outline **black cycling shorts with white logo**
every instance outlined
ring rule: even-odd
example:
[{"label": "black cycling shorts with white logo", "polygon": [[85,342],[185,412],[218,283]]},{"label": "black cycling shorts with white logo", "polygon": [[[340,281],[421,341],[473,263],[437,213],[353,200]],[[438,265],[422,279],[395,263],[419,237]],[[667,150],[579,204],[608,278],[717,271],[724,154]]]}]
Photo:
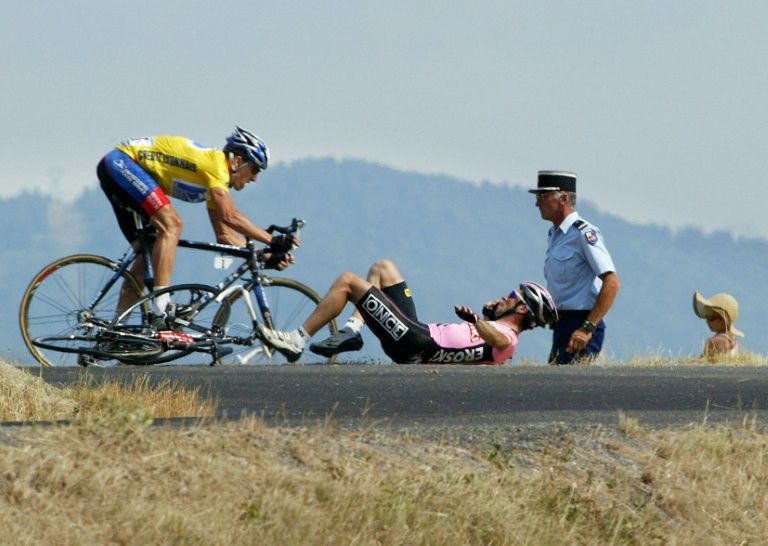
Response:
[{"label": "black cycling shorts with white logo", "polygon": [[358,302],[357,307],[361,313],[366,324],[380,341],[384,352],[396,363],[410,363],[421,362],[423,354],[433,350],[436,346],[430,335],[429,329],[426,325],[412,319],[386,295],[373,285]]}]

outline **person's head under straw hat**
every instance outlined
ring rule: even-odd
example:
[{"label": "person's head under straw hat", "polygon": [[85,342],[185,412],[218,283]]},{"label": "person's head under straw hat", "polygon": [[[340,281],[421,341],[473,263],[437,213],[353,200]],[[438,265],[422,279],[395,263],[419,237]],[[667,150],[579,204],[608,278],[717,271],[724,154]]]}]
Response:
[{"label": "person's head under straw hat", "polygon": [[706,320],[710,324],[720,317],[724,324],[724,333],[730,334],[736,336],[744,336],[744,333],[735,328],[734,324],[739,315],[739,306],[737,301],[732,295],[725,293],[719,293],[709,298],[704,298],[699,292],[695,292],[693,298],[693,305],[694,313],[699,317]]},{"label": "person's head under straw hat", "polygon": [[710,360],[714,360],[723,357],[735,356],[739,351],[739,345],[735,336],[744,336],[742,332],[735,328],[734,324],[739,314],[739,306],[735,298],[729,294],[719,293],[709,298],[704,298],[699,292],[695,292],[693,298],[693,305],[694,313],[699,317],[705,319],[709,328],[714,334],[705,341],[702,356]]}]

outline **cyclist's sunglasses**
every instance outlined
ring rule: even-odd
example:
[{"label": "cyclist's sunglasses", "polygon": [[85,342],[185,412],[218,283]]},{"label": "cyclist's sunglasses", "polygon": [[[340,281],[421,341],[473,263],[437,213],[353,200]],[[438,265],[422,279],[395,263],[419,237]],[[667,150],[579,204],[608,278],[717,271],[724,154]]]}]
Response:
[{"label": "cyclist's sunglasses", "polygon": [[511,299],[516,299],[517,301],[518,302],[514,305],[516,310],[519,305],[526,305],[527,307],[527,304],[519,294],[514,290],[510,292],[508,297]]}]

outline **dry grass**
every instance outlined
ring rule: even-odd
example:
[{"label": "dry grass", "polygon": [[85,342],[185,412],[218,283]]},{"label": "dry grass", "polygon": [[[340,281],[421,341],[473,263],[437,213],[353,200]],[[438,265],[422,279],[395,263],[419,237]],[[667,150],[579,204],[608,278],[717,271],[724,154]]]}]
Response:
[{"label": "dry grass", "polygon": [[110,408],[123,407],[134,413],[142,412],[149,418],[180,416],[214,416],[217,402],[203,395],[200,388],[187,388],[179,382],[166,381],[151,386],[147,376],[139,376],[131,383],[126,385],[116,381],[100,383],[85,380],[63,389],[55,388],[38,377],[0,361],[0,421],[24,421],[59,420],[101,413]]},{"label": "dry grass", "polygon": [[650,366],[696,366],[719,365],[744,366],[768,366],[768,355],[743,351],[733,356],[720,356],[716,358],[708,358],[691,355],[673,355],[662,350],[655,350],[643,355],[634,356],[628,359],[614,359],[601,355],[594,364],[598,365],[643,367]]},{"label": "dry grass", "polygon": [[284,429],[267,428],[256,419],[181,430],[148,427],[146,422],[117,410],[75,421],[73,425],[14,431],[11,445],[0,445],[0,525],[14,542],[28,544],[379,544],[645,544],[764,544],[768,520],[768,474],[766,436],[750,426],[735,429],[694,427],[683,431],[651,433],[632,423],[630,436],[594,435],[584,446],[575,441],[548,444],[544,450],[499,452],[493,445],[469,449],[402,435],[387,435],[371,431],[343,432],[330,426]]},{"label": "dry grass", "polygon": [[[150,427],[152,412],[132,397],[151,400],[146,383],[131,387],[132,391],[103,393],[68,404],[66,398],[32,381],[30,393],[39,388],[60,411],[72,413],[72,407],[83,408],[72,424],[0,430],[0,542],[19,544],[207,544],[309,544],[402,545],[490,544],[753,545],[768,544],[768,436],[749,418],[736,428],[695,426],[682,430],[648,431],[633,417],[620,413],[616,429],[528,442],[491,442],[469,446],[380,431],[342,431],[330,424],[299,428],[269,428],[257,419],[182,428]],[[3,392],[13,398],[24,389]],[[30,379],[12,374],[12,378],[26,383]]]},{"label": "dry grass", "polygon": [[64,389],[64,394],[77,402],[77,409],[80,415],[99,414],[115,406],[122,407],[134,412],[141,411],[151,418],[187,416],[198,417],[210,417],[214,415],[217,405],[216,401],[203,395],[200,388],[186,388],[181,383],[163,379],[158,385],[151,385],[148,376],[137,376],[132,383],[124,384],[117,381],[111,381],[102,383],[85,381]]},{"label": "dry grass", "polygon": [[51,386],[38,377],[0,361],[0,421],[45,420],[65,418],[73,415],[77,405],[75,401],[64,395],[62,391]]}]

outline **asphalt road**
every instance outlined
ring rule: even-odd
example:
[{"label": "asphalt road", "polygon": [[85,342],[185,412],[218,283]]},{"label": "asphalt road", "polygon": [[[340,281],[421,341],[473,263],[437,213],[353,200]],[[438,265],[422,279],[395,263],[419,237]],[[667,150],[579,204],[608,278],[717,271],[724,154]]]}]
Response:
[{"label": "asphalt road", "polygon": [[275,366],[211,368],[206,366],[127,367],[100,369],[34,368],[30,370],[53,384],[68,384],[87,375],[96,380],[117,379],[128,382],[137,375],[147,374],[152,382],[165,380],[178,381],[190,387],[202,386],[204,392],[218,397],[221,415],[234,418],[247,413],[261,416],[274,425],[313,422],[331,417],[335,421],[386,424],[392,426],[509,426],[554,423],[567,426],[616,425],[619,411],[638,419],[643,425],[655,428],[701,423],[741,422],[745,417],[764,422],[768,414],[768,367],[701,366],[659,367],[514,367],[355,365],[312,366]]}]

